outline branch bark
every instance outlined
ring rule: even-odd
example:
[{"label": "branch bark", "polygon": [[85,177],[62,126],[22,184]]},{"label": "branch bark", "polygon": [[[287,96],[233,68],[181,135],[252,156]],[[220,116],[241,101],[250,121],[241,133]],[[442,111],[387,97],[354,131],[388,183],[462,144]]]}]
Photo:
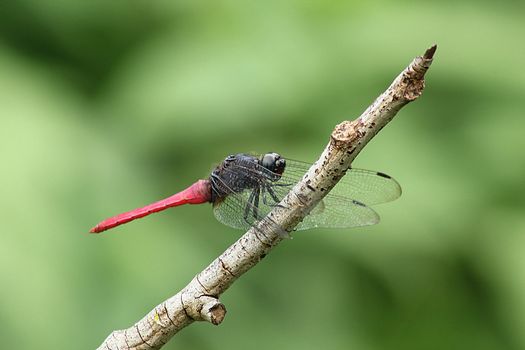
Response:
[{"label": "branch bark", "polygon": [[424,75],[430,66],[437,47],[434,45],[426,51],[424,55],[415,58],[392,83],[389,88],[372,103],[358,119],[351,121],[344,121],[335,127],[331,135],[330,141],[317,162],[313,164],[303,178],[271,213],[255,227],[249,230],[205,269],[194,277],[192,281],[178,293],[158,305],[134,325],[126,329],[113,331],[97,349],[160,349],[174,334],[195,321],[207,321],[217,325],[221,323],[226,313],[226,308],[217,298],[231,286],[234,281],[264,258],[273,248],[286,237],[282,230],[289,233],[341,179],[355,158],[363,148],[396,114],[403,106],[419,97],[424,89]]}]

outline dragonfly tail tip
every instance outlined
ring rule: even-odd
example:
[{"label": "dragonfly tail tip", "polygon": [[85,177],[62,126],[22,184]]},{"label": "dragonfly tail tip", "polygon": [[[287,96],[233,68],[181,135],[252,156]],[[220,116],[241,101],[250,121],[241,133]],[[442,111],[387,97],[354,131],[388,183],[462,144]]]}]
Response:
[{"label": "dragonfly tail tip", "polygon": [[98,227],[99,226],[94,226],[96,227],[91,228],[89,232],[89,233],[93,233],[96,234],[100,232],[101,232]]}]

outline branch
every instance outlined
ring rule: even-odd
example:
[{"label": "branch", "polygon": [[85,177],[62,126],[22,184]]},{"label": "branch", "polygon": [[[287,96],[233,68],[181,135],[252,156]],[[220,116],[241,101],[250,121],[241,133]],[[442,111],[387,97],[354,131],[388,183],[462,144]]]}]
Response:
[{"label": "branch", "polygon": [[191,282],[178,293],[157,306],[134,325],[127,329],[113,331],[98,349],[160,349],[174,334],[195,321],[207,321],[217,325],[221,323],[226,313],[225,307],[218,299],[233,283],[239,277],[254,266],[291,232],[294,228],[338,182],[342,178],[354,159],[368,142],[390,121],[403,106],[419,97],[424,89],[424,76],[430,65],[437,47],[434,45],[426,51],[424,55],[416,58],[409,65],[360,117],[352,121],[345,121],[335,127],[331,135],[330,141],[317,162],[312,166],[302,179],[272,212],[256,226],[249,230],[205,269],[193,278]]}]

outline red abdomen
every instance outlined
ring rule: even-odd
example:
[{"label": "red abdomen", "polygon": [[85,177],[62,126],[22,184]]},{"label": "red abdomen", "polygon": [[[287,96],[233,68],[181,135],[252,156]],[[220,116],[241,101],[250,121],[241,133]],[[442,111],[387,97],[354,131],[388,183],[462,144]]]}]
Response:
[{"label": "red abdomen", "polygon": [[186,204],[199,204],[209,202],[211,199],[211,186],[209,180],[200,180],[195,183],[186,189],[165,199],[159,201],[146,206],[129,211],[107,219],[101,222],[89,231],[92,233],[99,233],[112,228],[131,221],[168,208]]}]

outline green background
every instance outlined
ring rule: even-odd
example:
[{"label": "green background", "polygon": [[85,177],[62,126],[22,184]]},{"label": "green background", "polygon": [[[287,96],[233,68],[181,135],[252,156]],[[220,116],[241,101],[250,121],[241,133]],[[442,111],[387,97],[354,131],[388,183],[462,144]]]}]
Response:
[{"label": "green background", "polygon": [[180,207],[96,236],[86,232],[105,217],[166,197],[208,174],[214,165],[230,153],[276,151],[291,158],[313,161],[318,157],[336,123],[357,117],[411,60],[435,42],[439,45],[423,96],[405,109],[366,147],[353,165],[391,173],[404,187],[401,199],[377,208],[383,219],[378,226],[348,230],[310,230],[280,244],[264,261],[236,282],[222,297],[229,314],[219,328],[205,323],[193,324],[173,338],[166,349],[525,349],[525,120],[522,113],[525,96],[525,5],[519,1],[360,2],[356,1],[58,1],[19,0],[2,2],[0,9],[0,148],[2,165],[0,179],[0,336],[2,349],[94,349],[114,330],[129,327],[162,300],[175,293],[242,234],[216,222],[209,205]]}]

